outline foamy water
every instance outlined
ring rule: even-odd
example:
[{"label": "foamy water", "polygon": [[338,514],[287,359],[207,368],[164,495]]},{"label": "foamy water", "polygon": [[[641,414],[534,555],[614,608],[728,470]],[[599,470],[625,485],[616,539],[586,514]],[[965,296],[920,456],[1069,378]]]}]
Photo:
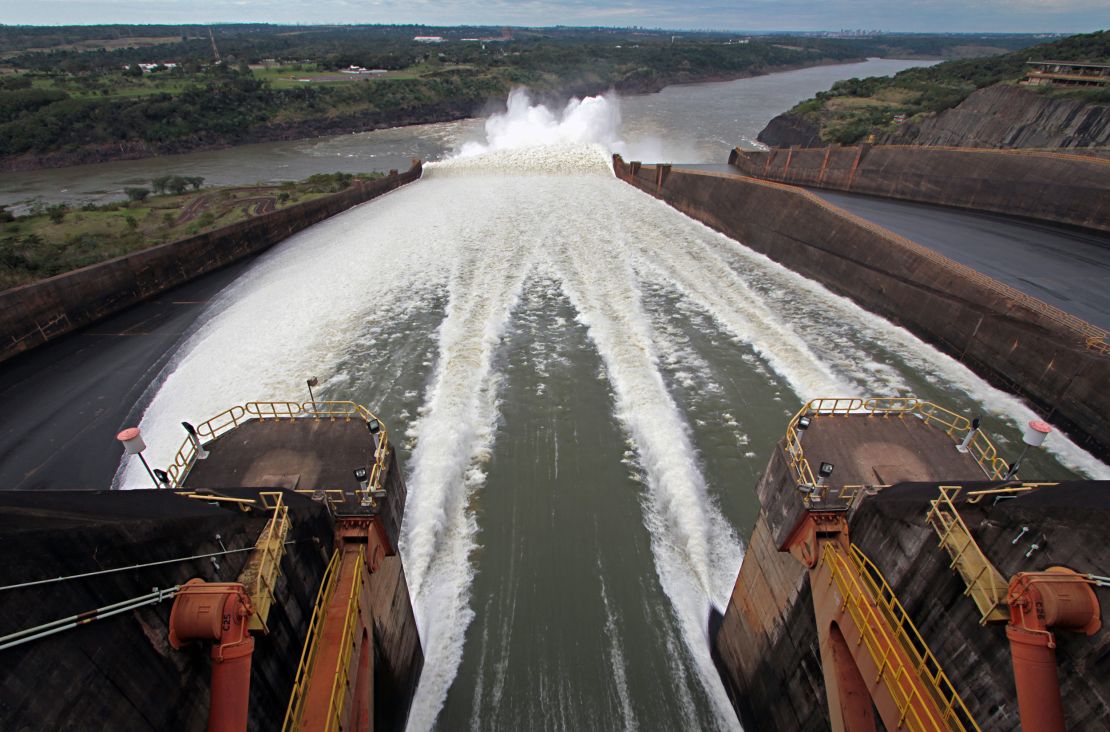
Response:
[{"label": "foamy water", "polygon": [[[482,569],[479,507],[491,462],[498,454],[505,335],[517,318],[525,288],[540,302],[569,301],[602,365],[612,404],[594,418],[611,420],[627,442],[625,459],[639,482],[640,526],[648,541],[654,578],[668,606],[659,654],[668,654],[671,678],[657,681],[673,692],[687,726],[739,727],[709,655],[706,620],[710,607],[725,605],[743,554],[738,532],[720,507],[734,485],[705,466],[701,441],[723,433],[748,457],[750,441],[773,443],[785,422],[765,426],[745,421],[744,406],[713,403],[736,368],[762,384],[760,399],[789,413],[814,396],[907,393],[921,384],[962,407],[986,413],[1010,437],[1031,414],[1019,401],[989,386],[964,367],[905,332],[613,178],[608,157],[621,144],[615,100],[592,97],[553,113],[514,93],[507,112],[488,121],[486,140],[467,144],[451,159],[428,166],[423,180],[301,232],[272,250],[221,295],[160,382],[142,422],[152,465],[167,465],[183,436],[179,421],[208,417],[229,404],[251,400],[297,398],[307,376],[343,372],[325,385],[329,396],[346,399],[345,384],[365,383],[371,402],[394,388],[392,378],[351,354],[396,352],[408,337],[391,326],[403,320],[435,344],[426,366],[428,377],[409,397],[421,405],[407,426],[409,495],[401,547],[425,653],[425,666],[408,726],[415,731],[433,728],[458,673],[475,613],[474,578]],[[633,609],[614,605],[603,575],[599,590],[605,609],[603,650],[614,676],[619,718],[598,720],[598,726],[652,727],[636,707],[638,693],[615,630]],[[1057,432],[1046,445],[1048,459],[1094,477],[1109,477],[1110,470]],[[545,373],[558,348],[542,333],[535,338],[537,404],[545,400]],[[499,703],[542,703],[502,697],[504,658],[500,672],[483,672],[474,684],[476,701],[493,687]],[[116,479],[121,488],[145,485],[142,467],[125,463]],[[565,711],[581,693],[569,676],[551,698]],[[697,330],[688,334],[673,329],[677,314]],[[686,340],[686,334],[708,340],[715,352]],[[481,653],[502,639],[489,637],[480,642]],[[682,313],[660,310],[673,299]]]}]

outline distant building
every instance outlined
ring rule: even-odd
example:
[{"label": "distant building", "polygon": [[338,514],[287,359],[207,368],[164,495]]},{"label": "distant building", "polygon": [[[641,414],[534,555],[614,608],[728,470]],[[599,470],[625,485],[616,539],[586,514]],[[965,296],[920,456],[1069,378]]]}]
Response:
[{"label": "distant building", "polygon": [[1035,86],[1110,86],[1110,64],[1069,61],[1036,61],[1031,60],[1027,63],[1031,67],[1023,84]]},{"label": "distant building", "polygon": [[416,36],[412,39],[416,42],[421,43],[442,43],[446,40],[442,37],[438,36]]},{"label": "distant building", "polygon": [[[149,73],[161,68],[168,70],[176,68],[179,65],[175,62],[166,62],[162,63],[141,63],[135,64],[145,73]],[[131,68],[131,64],[124,67],[127,68]]]}]

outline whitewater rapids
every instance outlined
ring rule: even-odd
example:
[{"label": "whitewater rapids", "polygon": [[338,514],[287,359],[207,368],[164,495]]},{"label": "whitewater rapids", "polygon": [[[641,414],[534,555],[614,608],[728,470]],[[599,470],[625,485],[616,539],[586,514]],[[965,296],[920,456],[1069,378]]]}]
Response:
[{"label": "whitewater rapids", "polygon": [[[609,153],[623,149],[615,100],[593,97],[552,113],[515,92],[507,112],[488,121],[485,139],[469,142],[450,160],[429,165],[422,180],[304,231],[271,250],[216,300],[153,391],[142,424],[152,465],[167,464],[182,437],[179,424],[252,399],[297,399],[306,376],[319,375],[325,398],[353,398],[377,409],[404,445],[409,492],[401,548],[425,653],[425,667],[408,726],[415,731],[468,724],[475,728],[739,727],[708,652],[706,620],[711,605],[724,608],[743,556],[739,534],[750,528],[751,489],[790,413],[812,396],[915,394],[987,416],[1003,447],[1018,440],[1018,424],[1034,416],[1021,404],[910,335],[612,177]],[[625,500],[621,515],[582,515],[595,533],[539,517],[532,536],[506,538],[504,566],[489,554],[498,533],[542,497],[522,495],[527,488],[552,492],[593,479],[563,444],[615,456],[616,477],[588,488],[602,500]],[[567,584],[584,610],[574,625],[544,616],[543,601],[525,617],[517,602],[543,593],[535,542],[575,563],[586,550],[599,552],[587,571]],[[520,646],[520,634],[538,626],[595,639],[604,690],[575,682],[574,649],[556,649],[526,665],[522,654],[547,646],[537,637]],[[1110,470],[1057,433],[1037,459],[1042,467],[1107,478]],[[636,584],[619,586],[622,542],[647,546]],[[506,477],[505,466],[524,472],[542,454],[554,473],[525,486]],[[516,423],[534,412],[554,420],[542,441],[528,443]],[[633,653],[659,658],[660,679],[637,676]],[[142,467],[124,463],[116,481],[121,488],[145,485]],[[602,435],[590,445],[571,433],[577,423],[602,424]],[[647,631],[617,593],[645,606]],[[575,515],[590,511],[592,496],[585,492]],[[501,493],[495,484],[516,486],[521,494]]]}]

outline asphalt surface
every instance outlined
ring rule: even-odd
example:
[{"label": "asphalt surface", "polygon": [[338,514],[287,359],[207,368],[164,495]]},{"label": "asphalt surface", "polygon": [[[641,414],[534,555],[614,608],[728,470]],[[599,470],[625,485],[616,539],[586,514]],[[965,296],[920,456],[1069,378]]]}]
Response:
[{"label": "asphalt surface", "polygon": [[[809,187],[810,192],[852,213],[875,223],[1102,328],[1110,330],[1110,237],[1002,215],[967,211],[948,207],[899,201]],[[674,167],[696,171],[739,175],[735,167],[725,164],[683,164]]]},{"label": "asphalt surface", "polygon": [[1110,236],[1084,232],[1005,216],[814,189],[812,193],[852,213],[862,217],[1102,328],[1110,330]]},{"label": "asphalt surface", "polygon": [[109,489],[123,451],[115,436],[121,428],[136,424],[150,397],[146,390],[154,383],[212,297],[244,271],[252,260],[246,260],[181,286],[84,329],[0,364],[0,490],[23,489]]}]

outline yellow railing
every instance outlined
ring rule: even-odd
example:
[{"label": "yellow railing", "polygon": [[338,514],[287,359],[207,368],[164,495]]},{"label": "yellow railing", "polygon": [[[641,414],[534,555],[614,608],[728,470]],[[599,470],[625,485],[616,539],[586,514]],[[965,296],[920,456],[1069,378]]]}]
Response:
[{"label": "yellow railing", "polygon": [[1110,353],[1110,344],[1107,340],[1107,334],[1101,335],[1094,335],[1087,338],[1086,345],[1089,350],[1093,350],[1101,354],[1106,354]]},{"label": "yellow railing", "polygon": [[320,629],[325,619],[327,601],[333,594],[338,580],[340,557],[341,553],[337,548],[333,553],[322,579],[308,626],[305,641],[297,668],[296,674],[282,728],[291,731],[301,716],[305,699],[305,691],[315,663],[316,645]]},{"label": "yellow railing", "polygon": [[953,501],[962,490],[962,486],[940,486],[940,495],[931,502],[925,521],[933,527],[939,539],[939,546],[945,549],[951,559],[949,568],[958,572],[966,584],[965,596],[971,596],[980,612],[980,626],[992,622],[1003,622],[1009,619],[1006,603],[1007,583],[983,552],[959,513]]},{"label": "yellow railing", "polygon": [[1056,482],[1015,482],[995,488],[967,492],[967,503],[976,504],[988,497],[1015,497],[1021,494],[1040,489],[1060,485]]},{"label": "yellow railing", "polygon": [[[340,645],[341,650],[337,661],[330,695],[327,722],[324,731],[329,732],[341,729],[343,707],[349,684],[350,662],[354,647],[354,634],[359,624],[359,618],[361,611],[361,591],[364,573],[365,549],[360,547],[358,561],[351,584],[350,595],[345,614]],[[364,641],[372,643],[372,638]]]},{"label": "yellow railing", "polygon": [[[382,483],[386,470],[389,446],[387,429],[382,421],[365,407],[357,403],[349,401],[308,401],[301,403],[286,401],[255,401],[231,407],[196,426],[198,439],[203,442],[212,440],[246,422],[254,420],[308,419],[359,419],[368,423],[376,422],[379,426],[377,443],[369,473],[369,492],[384,490]],[[188,473],[196,459],[196,446],[192,438],[186,438],[177,452],[167,472],[172,490],[182,488]]]},{"label": "yellow railing", "polygon": [[273,603],[275,586],[280,572],[280,564],[285,551],[285,540],[290,529],[289,508],[284,503],[284,495],[280,492],[260,492],[259,498],[266,509],[274,511],[272,517],[256,544],[256,550],[251,560],[254,565],[254,574],[247,589],[250,595],[255,612],[251,617],[251,630],[268,631],[267,623],[269,610]]},{"label": "yellow railing", "polygon": [[[911,415],[922,419],[924,423],[941,429],[956,442],[960,442],[971,428],[971,421],[965,417],[933,403],[912,397],[822,397],[811,400],[798,411],[787,425],[785,447],[788,463],[797,483],[809,490],[809,500],[821,501],[827,497],[829,485],[820,486],[804,452],[798,423],[801,418],[838,415],[874,415],[901,417]],[[990,480],[1003,480],[1009,466],[998,455],[995,447],[983,431],[977,430],[967,447]],[[851,500],[860,490],[872,486],[854,485],[836,486],[838,499]]]},{"label": "yellow railing", "polygon": [[[880,572],[854,544],[847,557],[833,541],[825,544],[824,559],[830,569],[831,578],[841,595],[843,608],[851,618],[878,671],[875,681],[882,681],[897,706],[902,724],[915,731],[980,730],[959,695]],[[927,713],[932,709],[938,710],[939,716]]]}]

